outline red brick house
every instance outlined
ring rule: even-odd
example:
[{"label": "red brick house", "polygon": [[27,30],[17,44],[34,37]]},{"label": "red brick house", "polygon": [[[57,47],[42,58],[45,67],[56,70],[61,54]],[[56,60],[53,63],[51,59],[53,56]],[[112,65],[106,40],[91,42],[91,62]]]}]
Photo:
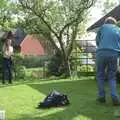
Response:
[{"label": "red brick house", "polygon": [[[48,54],[50,55],[54,53],[55,49],[54,49],[52,44],[48,41],[41,38],[41,40],[39,37],[39,39],[34,35],[25,35],[24,30],[21,28],[17,28],[19,29],[14,29],[16,30],[12,31],[14,35],[14,40],[13,44],[14,48],[15,51],[20,53],[25,56],[33,55],[34,56],[39,56],[43,55]],[[5,31],[1,32],[0,31],[1,35],[0,33],[0,38],[4,38],[6,36],[7,32]]]},{"label": "red brick house", "polygon": [[37,56],[44,55],[45,54],[45,50],[41,43],[40,44],[40,40],[38,40],[35,36],[31,35],[27,35],[20,44],[20,52],[21,54],[26,56],[27,55],[33,55]]},{"label": "red brick house", "polygon": [[[46,44],[46,40],[40,39],[39,39],[34,35],[25,35],[24,30],[22,28],[18,28],[15,32],[14,34],[15,34],[14,46],[15,50],[16,50],[23,55],[26,56],[32,55],[37,56],[45,55],[47,53],[49,54],[52,49],[49,47],[49,43]],[[48,49],[50,48],[51,50]]]}]

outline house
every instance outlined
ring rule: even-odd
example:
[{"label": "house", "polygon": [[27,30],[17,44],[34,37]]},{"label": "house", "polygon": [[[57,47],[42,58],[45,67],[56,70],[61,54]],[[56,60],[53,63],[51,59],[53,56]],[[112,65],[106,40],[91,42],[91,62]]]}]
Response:
[{"label": "house", "polygon": [[[39,39],[34,35],[25,35],[25,33],[23,29],[22,28],[18,28],[13,30],[12,31],[14,35],[14,40],[13,44],[14,48],[15,51],[20,53],[25,56],[31,55],[38,56],[48,54],[52,54],[54,50],[54,49],[51,44],[51,43],[41,38],[41,40],[39,37]],[[1,32],[0,31],[1,35],[0,33],[0,38],[5,38],[5,37],[7,34],[7,32],[5,31]]]},{"label": "house", "polygon": [[30,34],[26,35],[25,34],[24,30],[22,28],[18,28],[15,32],[14,35],[15,33],[15,39],[14,46],[17,51],[23,55],[28,56],[30,55],[39,56],[47,54],[53,54],[54,49],[52,44],[47,40],[43,39],[45,38],[39,37],[39,38],[34,34],[35,35]]},{"label": "house", "polygon": [[45,49],[44,48],[38,39],[33,35],[27,35],[22,41],[19,46],[20,46],[20,53],[25,56],[32,55],[38,56],[46,54],[45,53]]},{"label": "house", "polygon": [[91,31],[95,29],[100,27],[104,22],[104,21],[106,18],[112,16],[110,17],[114,17],[118,22],[120,19],[120,5],[119,5],[116,7],[107,14],[100,19],[89,27],[88,26],[87,31]]}]

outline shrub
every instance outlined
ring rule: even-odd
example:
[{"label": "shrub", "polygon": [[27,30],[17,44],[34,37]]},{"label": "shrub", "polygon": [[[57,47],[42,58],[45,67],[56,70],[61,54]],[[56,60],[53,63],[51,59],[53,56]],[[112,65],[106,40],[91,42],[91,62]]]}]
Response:
[{"label": "shrub", "polygon": [[24,58],[23,65],[27,67],[28,68],[30,68],[43,67],[46,60],[47,62],[50,58],[51,57],[47,55],[39,56],[35,56],[31,55],[33,56],[25,56]]},{"label": "shrub", "polygon": [[82,72],[94,72],[94,67],[91,65],[83,65],[79,67],[79,71]]},{"label": "shrub", "polygon": [[61,60],[62,62],[60,55],[58,54],[54,54],[56,55],[53,55],[47,65],[48,70],[48,74],[51,75],[60,76],[62,74],[61,63],[62,65]]},{"label": "shrub", "polygon": [[25,71],[26,69],[24,65],[23,66],[24,57],[20,54],[15,54],[12,59],[13,61],[13,72],[14,70],[13,75],[15,78],[24,78],[25,76]]}]

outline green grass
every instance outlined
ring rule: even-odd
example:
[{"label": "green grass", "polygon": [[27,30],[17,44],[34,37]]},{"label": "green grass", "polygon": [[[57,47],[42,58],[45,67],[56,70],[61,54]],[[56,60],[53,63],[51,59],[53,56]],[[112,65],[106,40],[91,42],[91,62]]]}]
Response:
[{"label": "green grass", "polygon": [[[111,100],[109,96],[109,94],[107,94],[107,102],[106,104],[102,104],[98,103],[95,101],[97,92],[96,84],[95,80],[91,77],[82,77],[78,80],[68,80],[70,79],[62,80],[50,80],[52,81],[46,80],[34,80],[34,82],[30,82],[28,81],[21,83],[23,82],[16,82],[12,85],[0,85],[0,110],[5,110],[6,112],[6,120],[119,120],[120,118],[115,117],[114,114],[117,110],[119,115],[120,108],[118,107],[113,106]],[[46,95],[51,91],[54,90],[54,89],[63,93],[67,94],[70,100],[70,105],[69,105],[65,107],[54,108],[46,109],[36,109],[38,103],[43,100]]]}]

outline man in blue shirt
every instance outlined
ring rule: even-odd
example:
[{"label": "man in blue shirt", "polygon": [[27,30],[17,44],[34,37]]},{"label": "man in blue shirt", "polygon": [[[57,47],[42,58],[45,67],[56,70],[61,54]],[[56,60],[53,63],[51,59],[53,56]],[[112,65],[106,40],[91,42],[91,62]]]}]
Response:
[{"label": "man in blue shirt", "polygon": [[120,99],[116,90],[116,77],[117,65],[117,61],[120,51],[120,29],[117,25],[116,27],[116,20],[112,17],[108,17],[105,21],[103,25],[100,28],[97,34],[96,39],[97,48],[96,53],[96,68],[97,72],[96,74],[98,86],[98,99],[96,99],[100,102],[106,102],[105,96],[104,83],[106,76],[106,69],[107,71],[108,78],[110,85],[111,95],[113,104],[116,105],[120,105]]}]

